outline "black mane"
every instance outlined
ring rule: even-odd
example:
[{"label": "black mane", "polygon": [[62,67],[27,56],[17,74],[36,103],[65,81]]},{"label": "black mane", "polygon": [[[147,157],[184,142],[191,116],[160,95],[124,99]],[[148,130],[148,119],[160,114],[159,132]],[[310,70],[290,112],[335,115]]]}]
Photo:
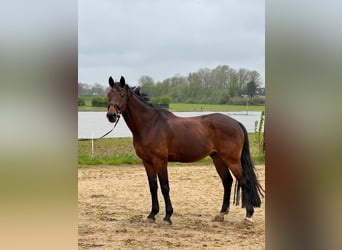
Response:
[{"label": "black mane", "polygon": [[130,87],[127,83],[126,86],[127,87],[129,91],[131,91],[134,95],[135,96],[144,103],[156,109],[156,110],[161,112],[164,113],[164,112],[171,113],[171,112],[164,108],[154,104],[150,103],[150,99],[148,95],[145,93],[143,93],[140,86],[136,86]]},{"label": "black mane", "polygon": [[144,103],[154,108],[157,112],[157,113],[162,114],[170,114],[171,112],[164,108],[154,104],[150,103],[150,99],[148,95],[147,94],[142,92],[140,86],[135,86],[133,87],[129,87],[129,90],[139,99]]},{"label": "black mane", "polygon": [[137,97],[146,104],[150,105],[148,106],[157,107],[151,103],[150,104],[150,100],[149,96],[141,91],[141,87],[139,86],[135,86],[133,87],[129,87],[129,88],[136,97]]}]

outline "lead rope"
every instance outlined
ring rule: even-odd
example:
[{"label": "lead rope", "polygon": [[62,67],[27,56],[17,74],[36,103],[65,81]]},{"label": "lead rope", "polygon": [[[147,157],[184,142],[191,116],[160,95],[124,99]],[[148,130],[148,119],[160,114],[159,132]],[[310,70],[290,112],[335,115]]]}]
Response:
[{"label": "lead rope", "polygon": [[113,131],[117,124],[118,124],[120,117],[120,115],[118,115],[118,117],[115,123],[113,128],[105,134],[102,136],[96,139],[100,139],[104,137]]}]

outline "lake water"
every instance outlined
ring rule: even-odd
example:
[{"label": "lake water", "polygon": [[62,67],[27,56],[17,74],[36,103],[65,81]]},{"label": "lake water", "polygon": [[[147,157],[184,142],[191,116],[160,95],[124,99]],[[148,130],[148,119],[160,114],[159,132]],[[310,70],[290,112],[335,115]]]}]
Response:
[{"label": "lake water", "polygon": [[[78,112],[78,138],[81,139],[92,138],[92,136],[95,138],[101,137],[103,135],[113,128],[114,124],[110,123],[107,119],[106,112]],[[254,132],[255,128],[255,121],[260,121],[261,112],[257,111],[250,111],[248,112],[244,111],[242,112],[172,112],[176,115],[182,117],[189,117],[203,115],[213,113],[219,113],[230,116],[243,124],[246,128],[248,132]],[[106,138],[121,137],[132,137],[132,135],[124,120],[122,116],[116,127]]]}]

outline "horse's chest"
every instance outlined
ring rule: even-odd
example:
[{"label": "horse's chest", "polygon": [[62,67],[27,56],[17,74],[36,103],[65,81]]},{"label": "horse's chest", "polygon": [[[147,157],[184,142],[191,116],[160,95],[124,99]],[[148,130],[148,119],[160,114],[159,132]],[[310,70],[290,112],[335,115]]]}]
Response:
[{"label": "horse's chest", "polygon": [[133,144],[137,155],[141,158],[147,160],[149,160],[155,157],[162,158],[166,156],[168,152],[164,152],[166,148],[165,146],[151,144],[143,144],[138,142],[134,142],[134,144]]},{"label": "horse's chest", "polygon": [[141,145],[134,145],[135,151],[137,155],[141,158],[145,159],[146,158],[145,156],[146,154],[143,149]]}]

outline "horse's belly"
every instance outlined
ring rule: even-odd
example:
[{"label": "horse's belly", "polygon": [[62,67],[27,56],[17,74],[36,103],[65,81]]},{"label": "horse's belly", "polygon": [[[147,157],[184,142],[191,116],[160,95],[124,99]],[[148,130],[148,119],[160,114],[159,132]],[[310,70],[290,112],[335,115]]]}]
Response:
[{"label": "horse's belly", "polygon": [[175,157],[173,156],[169,156],[168,161],[171,162],[180,162],[184,163],[195,162],[200,160],[204,158],[205,157],[191,157],[185,156],[183,157],[179,156]]},{"label": "horse's belly", "polygon": [[195,162],[200,160],[209,155],[212,151],[213,150],[204,150],[195,152],[190,150],[188,151],[177,152],[176,154],[170,153],[168,156],[168,161],[173,162]]},{"label": "horse's belly", "polygon": [[213,145],[208,134],[204,133],[194,133],[195,131],[193,130],[181,136],[174,137],[172,143],[168,145],[168,160],[175,162],[194,162],[202,159],[212,153],[214,149]]}]

